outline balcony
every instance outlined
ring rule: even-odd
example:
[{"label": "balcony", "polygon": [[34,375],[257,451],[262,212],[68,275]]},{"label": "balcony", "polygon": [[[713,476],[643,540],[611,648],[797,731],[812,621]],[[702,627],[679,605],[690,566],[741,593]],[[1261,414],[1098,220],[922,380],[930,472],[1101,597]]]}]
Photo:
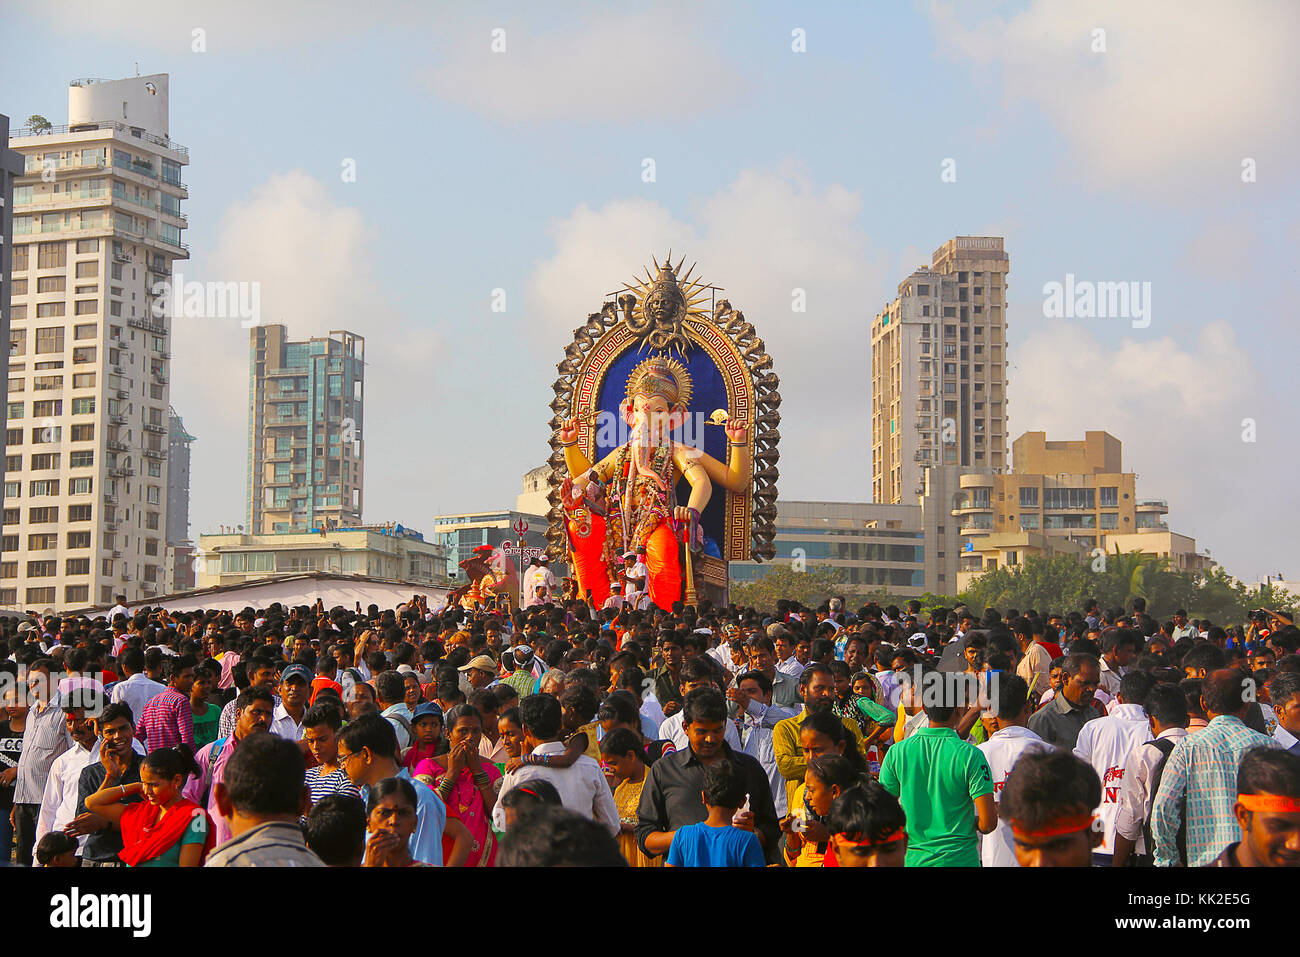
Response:
[{"label": "balcony", "polygon": [[118,426],[127,424],[128,418],[125,414],[113,414],[108,417],[111,424],[120,425]]},{"label": "balcony", "polygon": [[1168,505],[1167,500],[1151,499],[1138,501],[1135,506],[1137,511],[1150,511],[1164,513],[1168,513]]},{"label": "balcony", "polygon": [[123,478],[135,476],[135,471],[133,467],[125,466],[116,466],[108,468],[107,472],[110,477],[117,478]]},{"label": "balcony", "polygon": [[113,439],[106,440],[106,448],[113,451],[126,451],[130,448],[128,444],[119,440]]},{"label": "balcony", "polygon": [[167,335],[167,330],[164,324],[151,321],[150,319],[142,317],[138,318],[132,317],[126,320],[128,326],[138,329],[157,335]]},{"label": "balcony", "polygon": [[167,453],[162,450],[146,448],[142,450],[142,453],[145,457],[157,460],[165,460],[167,457]]},{"label": "balcony", "polygon": [[166,426],[150,423],[146,423],[142,426],[144,430],[160,434],[167,434],[168,430]]}]

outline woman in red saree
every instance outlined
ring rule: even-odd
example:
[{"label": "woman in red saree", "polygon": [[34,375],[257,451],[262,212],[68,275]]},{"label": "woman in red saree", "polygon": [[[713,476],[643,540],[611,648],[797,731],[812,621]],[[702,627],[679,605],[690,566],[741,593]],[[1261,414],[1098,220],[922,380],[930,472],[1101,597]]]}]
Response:
[{"label": "woman in red saree", "polygon": [[[482,734],[482,720],[480,712],[471,705],[463,704],[450,709],[445,716],[451,748],[447,754],[422,761],[415,770],[415,777],[433,788],[446,805],[449,818],[459,819],[469,831],[473,841],[465,866],[472,867],[494,866],[497,848],[495,836],[491,827],[491,819],[496,797],[495,782],[501,775],[495,766],[480,757],[479,745]],[[453,836],[444,836],[445,855],[450,859]]]},{"label": "woman in red saree", "polygon": [[[205,809],[181,796],[181,790],[188,775],[199,773],[192,751],[183,744],[176,748],[160,748],[150,753],[140,764],[140,782],[123,785],[117,783],[125,767],[115,774],[110,770],[101,789],[85,799],[87,810],[106,818],[121,830],[123,845],[119,858],[130,867],[199,867],[215,843],[215,829]],[[115,755],[109,755],[109,761],[118,761]]]}]

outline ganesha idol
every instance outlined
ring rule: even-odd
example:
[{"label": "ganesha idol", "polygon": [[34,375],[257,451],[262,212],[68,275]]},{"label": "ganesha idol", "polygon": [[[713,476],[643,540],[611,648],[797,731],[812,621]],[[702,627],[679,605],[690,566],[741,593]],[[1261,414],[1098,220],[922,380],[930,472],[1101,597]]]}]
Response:
[{"label": "ganesha idol", "polygon": [[[752,327],[722,299],[710,314],[697,306],[711,298],[712,287],[680,280],[669,259],[643,282],[636,282],[574,334],[552,407],[568,413],[553,420],[552,534],[549,540],[562,546],[578,580],[579,592],[598,608],[618,589],[624,554],[643,552],[650,602],[668,611],[678,601],[695,602],[697,576],[715,588],[711,596],[725,595],[728,560],[770,557],[775,509],[776,378]],[[592,426],[602,416],[622,425],[615,440]],[[755,445],[762,474],[761,495],[755,488]],[[757,412],[759,435],[750,433]]]},{"label": "ganesha idol", "polygon": [[[625,553],[644,549],[650,601],[666,610],[682,596],[683,574],[678,542],[685,542],[694,554],[705,548],[699,519],[716,486],[738,492],[747,492],[752,474],[747,425],[729,421],[724,426],[731,454],[727,465],[697,448],[673,440],[670,433],[684,424],[690,397],[690,379],[683,365],[673,360],[659,357],[646,360],[632,372],[621,411],[631,433],[627,441],[593,466],[577,446],[577,421],[568,420],[559,433],[570,478],[562,501],[567,511],[587,513],[570,517],[571,550],[580,588],[599,606],[610,595],[609,565]],[[691,489],[685,504],[679,503],[676,492],[678,479],[685,479]],[[592,525],[583,537],[585,516]]]}]

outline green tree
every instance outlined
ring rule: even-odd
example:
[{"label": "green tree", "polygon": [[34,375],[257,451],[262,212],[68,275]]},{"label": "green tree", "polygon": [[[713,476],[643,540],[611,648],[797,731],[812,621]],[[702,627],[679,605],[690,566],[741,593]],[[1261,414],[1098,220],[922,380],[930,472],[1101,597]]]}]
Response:
[{"label": "green tree", "polygon": [[39,135],[47,132],[52,129],[52,123],[42,115],[34,114],[27,119],[26,125],[34,134]]},{"label": "green tree", "polygon": [[842,573],[834,568],[813,566],[806,571],[798,572],[783,564],[771,564],[766,567],[754,582],[733,582],[730,586],[730,601],[738,605],[753,607],[761,611],[774,610],[779,599],[787,599],[814,607],[842,590]]}]

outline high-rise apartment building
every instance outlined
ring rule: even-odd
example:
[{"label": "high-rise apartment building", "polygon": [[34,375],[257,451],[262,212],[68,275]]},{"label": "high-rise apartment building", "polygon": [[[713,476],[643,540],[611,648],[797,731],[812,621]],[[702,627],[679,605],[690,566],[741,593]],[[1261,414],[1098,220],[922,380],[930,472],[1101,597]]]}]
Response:
[{"label": "high-rise apartment building", "polygon": [[290,342],[285,325],[254,326],[250,332],[249,468],[247,479],[249,534],[298,531],[324,527],[352,526],[361,524],[363,475],[364,338],[345,331],[331,331],[328,336]]},{"label": "high-rise apartment building", "polygon": [[170,338],[170,317],[155,314],[153,291],[171,276],[173,261],[189,257],[181,236],[188,223],[180,205],[189,197],[181,176],[189,151],[169,139],[168,75],[160,74],[112,81],[78,80],[69,85],[67,126],[40,125],[13,133],[8,144],[24,156],[24,170],[14,186],[10,345],[0,607],[37,610],[66,609],[109,603],[120,593],[134,602],[158,594],[165,578]]},{"label": "high-rise apartment building", "polygon": [[948,241],[933,253],[931,267],[920,267],[899,284],[897,297],[877,314],[872,323],[872,439],[873,501],[881,503],[907,503],[925,492],[924,471],[935,465],[1000,472],[1007,462],[1006,292],[1009,261],[1000,237],[957,237]]},{"label": "high-rise apartment building", "polygon": [[167,589],[169,593],[195,587],[196,575],[192,560],[193,544],[189,538],[190,465],[190,445],[197,439],[188,433],[180,416],[173,409],[169,409],[168,483],[167,490],[166,537],[168,546],[169,570]]}]

